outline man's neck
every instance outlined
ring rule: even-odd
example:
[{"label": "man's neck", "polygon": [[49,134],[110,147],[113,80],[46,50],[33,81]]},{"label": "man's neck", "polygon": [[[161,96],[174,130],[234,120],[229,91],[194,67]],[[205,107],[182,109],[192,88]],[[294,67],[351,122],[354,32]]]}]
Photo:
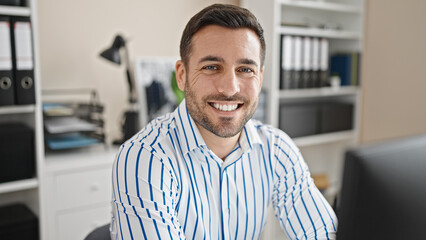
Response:
[{"label": "man's neck", "polygon": [[217,156],[223,160],[225,160],[226,156],[234,149],[238,141],[241,134],[241,132],[236,135],[232,137],[226,138],[220,137],[214,134],[201,126],[197,124],[196,124],[198,128],[200,133],[209,149],[214,152]]}]

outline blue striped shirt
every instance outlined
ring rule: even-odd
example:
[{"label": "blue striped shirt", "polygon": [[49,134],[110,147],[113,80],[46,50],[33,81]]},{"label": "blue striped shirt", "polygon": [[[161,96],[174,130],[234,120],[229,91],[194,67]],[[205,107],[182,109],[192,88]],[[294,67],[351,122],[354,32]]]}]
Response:
[{"label": "blue striped shirt", "polygon": [[117,154],[113,167],[112,219],[111,228],[112,239],[258,239],[266,222],[268,204],[273,203],[276,216],[287,235],[292,239],[334,239],[337,226],[337,219],[332,209],[315,186],[299,150],[287,135],[281,131],[251,119],[244,127],[237,144],[224,161],[218,157],[207,147],[183,101],[174,112],[154,120],[122,146]]}]

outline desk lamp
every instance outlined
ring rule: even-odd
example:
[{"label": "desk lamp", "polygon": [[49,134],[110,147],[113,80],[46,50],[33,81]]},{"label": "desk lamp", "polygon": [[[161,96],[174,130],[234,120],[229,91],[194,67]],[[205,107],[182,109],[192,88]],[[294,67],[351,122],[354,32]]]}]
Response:
[{"label": "desk lamp", "polygon": [[123,139],[114,141],[113,144],[121,144],[128,139],[134,135],[139,129],[138,111],[136,109],[136,104],[137,100],[136,96],[134,80],[133,79],[130,72],[130,64],[128,52],[125,39],[121,35],[116,35],[114,40],[112,46],[101,52],[100,56],[116,64],[120,65],[122,61],[121,60],[120,49],[124,49],[124,60],[126,68],[126,72],[127,80],[129,88],[129,97],[128,101],[129,105],[129,109],[124,113],[122,127]]}]

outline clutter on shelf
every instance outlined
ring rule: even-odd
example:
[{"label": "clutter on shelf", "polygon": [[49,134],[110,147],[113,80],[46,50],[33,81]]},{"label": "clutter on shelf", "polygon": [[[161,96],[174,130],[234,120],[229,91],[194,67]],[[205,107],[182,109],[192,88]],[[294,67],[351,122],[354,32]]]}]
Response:
[{"label": "clutter on shelf", "polygon": [[[43,112],[46,147],[50,150],[56,150],[77,148],[90,146],[96,144],[105,143],[104,119],[103,117],[104,107],[100,102],[97,91],[93,89],[57,89],[53,90],[43,90]],[[83,98],[76,97],[76,95],[83,95]]]}]

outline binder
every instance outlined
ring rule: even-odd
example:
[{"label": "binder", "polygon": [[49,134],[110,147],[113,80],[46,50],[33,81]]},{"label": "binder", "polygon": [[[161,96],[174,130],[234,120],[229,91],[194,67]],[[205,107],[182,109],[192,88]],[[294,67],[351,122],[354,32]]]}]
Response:
[{"label": "binder", "polygon": [[13,65],[15,80],[15,98],[16,104],[22,105],[25,104],[35,104],[35,94],[34,67],[33,50],[32,35],[31,22],[29,17],[11,17],[12,47]]},{"label": "binder", "polygon": [[339,75],[339,76],[341,80],[341,86],[349,86],[351,85],[352,61],[352,54],[348,53],[350,54],[337,54],[332,56],[330,62],[330,74],[335,75]]},{"label": "binder", "polygon": [[320,62],[319,71],[320,69],[319,76],[319,87],[324,87],[328,85],[328,69],[329,47],[329,43],[327,39],[323,38],[320,41]]},{"label": "binder", "polygon": [[306,88],[311,87],[310,85],[311,79],[311,75],[312,55],[311,37],[304,37],[303,40],[303,64],[302,81],[301,88]]},{"label": "binder", "polygon": [[14,98],[14,86],[12,56],[11,45],[10,22],[10,18],[5,16],[0,16],[0,106],[8,105],[12,105],[15,103]]},{"label": "binder", "polygon": [[294,52],[293,65],[294,69],[292,78],[290,86],[291,89],[295,89],[300,88],[302,72],[302,38],[298,36],[297,36],[295,37],[294,38]]},{"label": "binder", "polygon": [[318,38],[313,38],[312,41],[312,64],[311,81],[312,87],[318,87],[320,86],[319,81],[319,76],[320,54],[320,42]]},{"label": "binder", "polygon": [[360,54],[359,52],[355,52],[353,53],[352,54],[352,64],[351,81],[351,85],[354,86],[358,86],[359,84],[360,63]]},{"label": "binder", "polygon": [[293,38],[292,36],[284,35],[283,37],[282,35],[281,48],[281,65],[280,88],[283,89],[289,89],[292,75],[293,67],[292,61],[293,55]]}]

